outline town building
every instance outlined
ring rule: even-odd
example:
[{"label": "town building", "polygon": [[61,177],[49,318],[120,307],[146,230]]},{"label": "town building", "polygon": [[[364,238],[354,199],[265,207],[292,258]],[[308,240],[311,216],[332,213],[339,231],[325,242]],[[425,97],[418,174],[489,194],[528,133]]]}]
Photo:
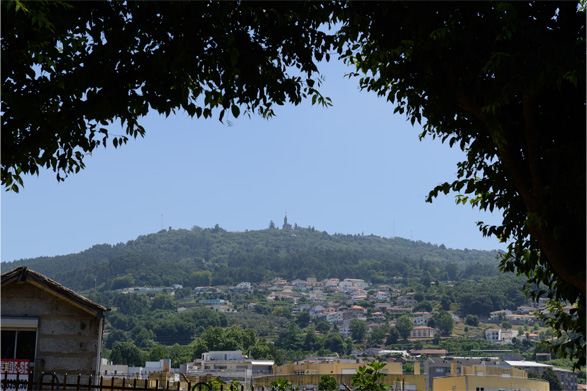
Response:
[{"label": "town building", "polygon": [[272,375],[274,361],[270,360],[255,360],[249,359],[239,350],[233,351],[212,351],[202,354],[201,358],[186,366],[186,376],[196,376],[201,377],[209,375],[214,378],[219,377],[224,381],[229,382],[234,379],[247,387],[253,387],[255,377]]},{"label": "town building", "polygon": [[577,373],[569,370],[555,367],[551,365],[530,361],[513,361],[507,360],[507,364],[513,368],[516,368],[524,370],[528,372],[532,371],[537,373],[540,377],[548,367],[552,369],[561,383],[563,391],[578,391],[578,380]]},{"label": "town building", "polygon": [[41,274],[23,266],[1,274],[1,294],[2,300],[1,311],[2,359],[27,363],[29,375],[35,382],[43,372],[53,372],[60,378],[66,373],[72,373],[95,376],[99,374],[104,321],[104,314],[110,309],[97,304]]},{"label": "town building", "polygon": [[[503,360],[498,360],[486,358],[472,358],[450,357],[428,357],[424,364],[424,372],[427,376],[426,389],[433,389],[434,379],[438,378],[447,377],[456,374],[456,376],[460,376],[462,374],[461,367],[467,365],[484,365],[499,366],[503,368],[507,368],[510,366]],[[452,387],[447,389],[452,391]]]},{"label": "town building", "polygon": [[234,292],[249,292],[254,290],[254,289],[250,282],[241,282],[235,286],[230,288],[231,291]]},{"label": "town building", "polygon": [[179,381],[179,372],[177,368],[171,368],[171,359],[162,359],[158,361],[146,361],[144,367],[134,367],[126,365],[118,365],[112,364],[105,359],[102,359],[102,363],[100,369],[100,373],[105,379],[109,379],[113,378],[118,379],[137,379],[146,380],[153,374],[157,374],[165,372],[172,374],[167,380],[173,383],[174,382]]},{"label": "town building", "polygon": [[345,291],[352,287],[356,287],[360,289],[364,289],[368,287],[369,285],[368,283],[361,279],[353,279],[347,278],[338,284],[340,291]]},{"label": "town building", "polygon": [[490,312],[490,315],[488,319],[490,321],[496,322],[500,322],[505,319],[505,316],[510,315],[511,315],[513,311],[505,309],[507,310],[499,310]]},{"label": "town building", "polygon": [[533,325],[536,321],[536,317],[535,315],[527,314],[513,314],[509,315],[506,315],[505,318],[507,320],[513,325]]},{"label": "town building", "polygon": [[433,379],[432,391],[447,391],[451,390],[466,391],[488,391],[492,390],[509,391],[516,391],[520,390],[529,391],[550,391],[550,386],[546,380],[528,379],[526,372],[515,368],[504,368],[496,366],[476,365],[478,364],[466,365],[462,365],[460,369],[460,375],[457,371],[457,363],[452,361],[450,376],[442,377],[438,377]]},{"label": "town building", "polygon": [[[279,366],[275,366],[273,376],[256,379],[256,386],[267,386],[278,377],[290,381],[298,387],[313,389],[317,389],[321,376],[327,374],[333,376],[336,380],[338,384],[351,384],[353,375],[357,373],[358,368],[365,365],[361,359],[353,360],[345,360],[332,358],[310,358],[290,364]],[[414,363],[414,374],[403,374],[402,363],[398,362],[389,362],[379,371],[385,375],[382,379],[382,383],[391,385],[397,389],[408,391],[424,390],[426,385],[426,376],[420,373],[420,362]]]},{"label": "town building", "polygon": [[439,330],[426,326],[418,326],[413,328],[410,332],[410,338],[415,339],[432,339],[438,331]]},{"label": "town building", "polygon": [[428,321],[432,316],[432,314],[428,312],[413,312],[411,320],[413,325],[416,326],[425,326],[428,322]]},{"label": "town building", "polygon": [[494,328],[490,328],[485,331],[485,335],[486,341],[498,344],[512,344],[513,342],[512,340],[518,336],[518,330],[505,330]]}]

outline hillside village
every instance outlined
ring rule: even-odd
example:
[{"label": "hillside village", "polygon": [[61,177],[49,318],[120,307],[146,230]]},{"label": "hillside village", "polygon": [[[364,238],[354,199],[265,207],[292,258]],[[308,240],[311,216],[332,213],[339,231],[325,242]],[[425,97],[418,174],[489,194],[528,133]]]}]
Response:
[{"label": "hillside village", "polygon": [[[200,380],[218,378],[228,383],[232,380],[249,386],[268,386],[277,376],[309,389],[318,387],[317,374],[332,373],[342,383],[344,377],[357,373],[359,367],[373,361],[384,361],[386,376],[402,375],[403,390],[451,390],[453,385],[443,377],[455,379],[475,372],[477,381],[486,385],[489,378],[482,377],[498,375],[503,378],[515,378],[529,390],[542,389],[544,380],[534,380],[529,377],[539,377],[550,368],[566,390],[579,390],[577,373],[543,362],[551,359],[550,353],[537,353],[534,360],[528,360],[511,350],[518,340],[523,339],[527,343],[538,343],[544,336],[544,329],[534,312],[546,311],[544,299],[536,305],[531,302],[521,306],[490,312],[489,316],[476,319],[478,327],[470,326],[478,333],[468,333],[467,337],[495,344],[495,348],[473,352],[467,357],[454,356],[449,350],[424,347],[441,339],[457,338],[453,324],[469,324],[455,311],[446,311],[452,320],[450,330],[442,330],[438,327],[430,327],[429,322],[441,309],[435,308],[431,311],[420,311],[417,306],[422,301],[413,290],[400,284],[371,284],[361,279],[344,279],[330,278],[319,281],[314,278],[290,280],[275,278],[267,283],[255,284],[244,282],[225,287],[199,286],[181,299],[178,313],[202,307],[218,312],[230,314],[256,312],[261,308],[289,308],[293,317],[307,312],[310,323],[325,322],[344,337],[353,338],[352,323],[358,321],[365,322],[367,337],[378,329],[397,327],[398,317],[407,316],[411,323],[409,335],[405,340],[412,348],[408,350],[396,350],[385,347],[386,343],[374,344],[361,350],[355,349],[350,353],[351,358],[310,356],[277,366],[273,360],[253,360],[241,351],[211,351],[202,354],[202,358],[165,371],[164,366],[170,367],[170,360],[163,359],[158,362],[147,362],[145,368],[111,364],[105,360],[102,366],[104,375],[115,373],[120,376],[152,378],[157,373],[167,373],[166,377],[179,382],[182,377]],[[152,293],[152,289],[136,287],[120,289],[122,294],[139,294]],[[155,288],[171,295],[184,287],[177,285],[169,288]],[[565,311],[573,310],[574,306],[566,306]],[[246,301],[255,296],[259,301]]]},{"label": "hillside village", "polygon": [[[288,307],[294,316],[306,311],[313,323],[324,320],[345,337],[351,337],[351,322],[356,319],[366,322],[368,333],[381,326],[395,327],[397,323],[396,319],[401,315],[408,315],[412,324],[408,340],[431,340],[442,332],[438,327],[429,327],[428,323],[436,311],[418,311],[418,302],[414,290],[388,285],[372,285],[361,279],[342,279],[332,278],[318,281],[314,278],[288,281],[282,278],[276,278],[267,283],[255,285],[245,281],[229,287],[202,286],[194,288],[192,294],[179,300],[178,313],[194,308],[203,307],[224,313],[235,313],[245,311],[258,311],[261,305],[283,306]],[[469,334],[469,337],[482,338],[495,344],[512,345],[513,338],[522,338],[536,342],[540,341],[540,325],[534,312],[538,311],[547,312],[545,299],[541,299],[537,304],[530,301],[525,305],[490,312],[488,316],[477,320],[494,326],[477,335]],[[166,292],[174,296],[176,290],[183,288],[180,284],[167,288],[154,288],[134,287],[119,289],[122,294],[134,294]],[[251,297],[254,292],[264,302],[243,301],[246,297]],[[454,323],[461,320],[456,311],[448,311]],[[223,298],[232,295],[240,304]],[[565,306],[565,312],[570,311],[574,306]],[[517,326],[523,326],[524,333],[520,333]],[[448,333],[444,337],[450,337],[451,328]],[[499,327],[504,324],[510,328]],[[446,285],[452,286],[449,280]]]}]

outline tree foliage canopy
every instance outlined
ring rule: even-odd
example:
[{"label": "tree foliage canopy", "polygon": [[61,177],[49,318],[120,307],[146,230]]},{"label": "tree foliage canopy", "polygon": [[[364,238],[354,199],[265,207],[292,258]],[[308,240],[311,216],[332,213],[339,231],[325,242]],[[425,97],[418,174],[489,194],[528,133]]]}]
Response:
[{"label": "tree foliage canopy", "polygon": [[[396,105],[396,112],[405,113],[412,122],[425,122],[422,137],[428,135],[460,147],[467,155],[467,160],[458,164],[457,180],[437,186],[429,195],[429,201],[440,193],[459,192],[457,203],[470,204],[483,210],[500,209],[505,217],[499,226],[480,225],[482,232],[509,243],[508,252],[502,263],[502,270],[526,274],[533,297],[545,296],[556,302],[578,303],[578,310],[567,316],[555,305],[549,309],[557,316],[544,318],[560,333],[559,351],[577,351],[579,360],[585,364],[585,165],[585,13],[578,12],[576,3],[524,3],[520,2],[440,3],[432,4],[394,2],[390,3],[352,3],[340,15],[342,42],[353,42],[355,46],[339,46],[339,53],[356,68],[361,88],[375,92]],[[562,335],[563,328],[584,336],[577,339]]]},{"label": "tree foliage canopy", "polygon": [[335,377],[330,375],[321,375],[319,384],[318,385],[318,390],[321,391],[335,391],[338,389],[338,385]]},{"label": "tree foliage canopy", "polygon": [[[191,116],[210,118],[216,110],[221,121],[227,112],[236,117],[242,112],[271,116],[273,106],[290,102],[296,104],[308,97],[323,104],[329,104],[315,89],[320,82],[314,61],[327,55],[326,34],[318,29],[326,9],[296,2],[288,5],[226,2],[128,2],[79,3],[53,2],[2,2],[2,127],[2,184],[16,191],[24,174],[38,174],[40,166],[55,170],[58,180],[85,167],[83,157],[112,138],[114,147],[127,142],[128,137],[144,136],[145,130],[138,122],[150,109],[167,116],[181,108]],[[127,135],[113,135],[104,127],[119,120]],[[297,72],[287,72],[288,67],[295,67]]]},{"label": "tree foliage canopy", "polygon": [[[360,86],[387,99],[413,122],[424,122],[423,136],[432,136],[466,151],[467,159],[458,164],[456,180],[439,185],[429,194],[430,201],[440,193],[458,192],[457,201],[485,210],[501,210],[504,216],[501,226],[479,225],[482,232],[509,243],[509,252],[502,262],[502,270],[525,274],[532,297],[551,298],[550,316],[543,319],[557,331],[558,351],[585,363],[585,186],[585,13],[572,2],[474,2],[456,3],[384,2],[320,2],[270,3],[226,2],[126,2],[82,3],[2,1],[2,182],[5,188],[17,191],[25,174],[36,174],[42,166],[56,171],[58,179],[84,168],[84,156],[111,139],[115,147],[146,132],[138,122],[150,109],[166,115],[184,109],[190,116],[223,118],[227,112],[237,117],[241,112],[272,116],[272,106],[311,98],[313,103],[330,104],[319,92],[320,82],[317,63],[334,51],[355,67]],[[125,135],[112,135],[105,127],[118,120],[123,125]],[[561,303],[576,304],[576,309],[565,315]],[[329,32],[323,25],[337,26],[338,30]]]}]

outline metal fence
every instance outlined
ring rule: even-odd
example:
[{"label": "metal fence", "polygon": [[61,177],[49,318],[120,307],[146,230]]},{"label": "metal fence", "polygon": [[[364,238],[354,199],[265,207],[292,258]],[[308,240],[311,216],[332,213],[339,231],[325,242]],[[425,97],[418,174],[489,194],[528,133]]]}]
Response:
[{"label": "metal fence", "polygon": [[[37,381],[27,377],[20,377],[17,373],[16,378],[9,378],[6,373],[0,381],[0,391],[39,391],[43,390],[60,391],[135,391],[153,391],[157,390],[174,391],[212,391],[212,387],[206,382],[178,382],[142,379],[108,378],[92,376],[73,375],[63,374],[59,376],[55,373],[46,372],[41,375]],[[246,391],[244,386],[236,387],[232,385],[220,385],[220,391]]]},{"label": "metal fence", "polygon": [[[203,381],[194,382],[188,381],[173,382],[169,380],[149,379],[132,379],[87,375],[70,375],[45,372],[35,381],[28,377],[9,378],[6,373],[0,381],[0,391],[127,391],[263,391],[277,391],[270,383],[277,378],[296,381],[291,383],[291,390],[309,390],[304,384],[314,384],[314,387],[309,387],[312,391],[316,390],[320,375],[294,376],[269,376],[255,379],[255,387],[235,386],[231,384],[220,384],[218,388],[213,389],[209,382]],[[418,375],[387,375],[383,381],[392,391],[415,390],[425,390],[424,378],[414,381]],[[352,375],[334,375],[341,390],[352,391],[350,385]]]}]

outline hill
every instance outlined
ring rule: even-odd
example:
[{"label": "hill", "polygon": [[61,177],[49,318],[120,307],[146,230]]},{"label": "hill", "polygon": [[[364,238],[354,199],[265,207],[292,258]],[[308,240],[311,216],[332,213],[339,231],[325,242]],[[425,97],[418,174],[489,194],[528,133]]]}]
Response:
[{"label": "hill", "polygon": [[428,275],[431,279],[450,278],[456,268],[462,270],[465,276],[496,274],[499,251],[461,250],[449,249],[444,246],[398,238],[384,238],[376,236],[329,234],[310,227],[285,230],[275,228],[242,232],[228,232],[217,225],[213,228],[194,227],[190,230],[170,230],[141,236],[126,243],[96,245],[80,253],[61,256],[26,259],[3,264],[4,271],[23,265],[46,275],[74,289],[88,289],[97,285],[105,289],[115,289],[127,286],[169,286],[176,283],[191,287],[202,285],[223,285],[241,281],[260,282],[279,276],[290,279],[313,277],[320,279],[332,277],[341,278],[360,278],[381,283],[397,276],[408,277]]}]

